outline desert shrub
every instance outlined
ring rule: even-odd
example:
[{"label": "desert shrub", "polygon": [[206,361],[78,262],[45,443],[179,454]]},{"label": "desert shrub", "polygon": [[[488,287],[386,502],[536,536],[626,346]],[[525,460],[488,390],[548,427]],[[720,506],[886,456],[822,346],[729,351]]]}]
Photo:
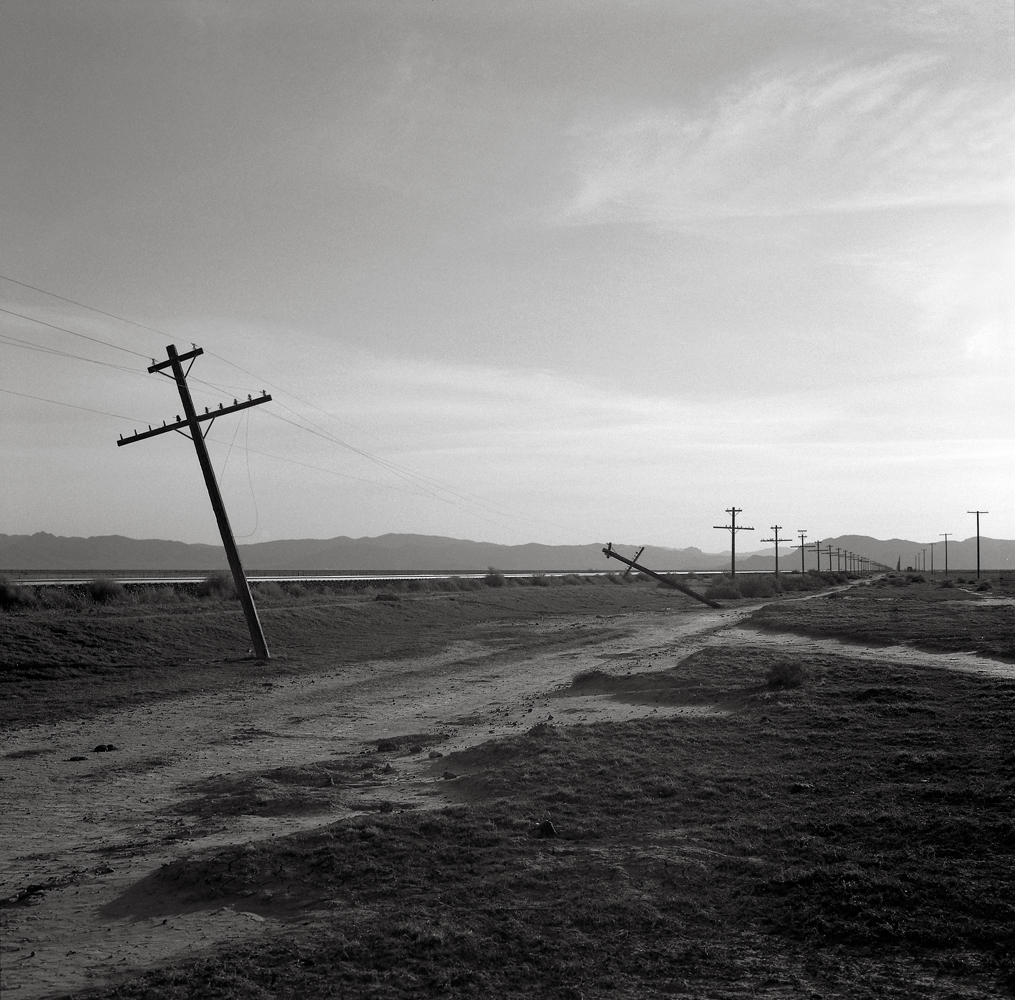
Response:
[{"label": "desert shrub", "polygon": [[217,597],[226,597],[235,596],[235,589],[231,575],[223,571],[216,571],[206,575],[198,585],[196,591],[199,596],[204,598]]},{"label": "desert shrub", "polygon": [[530,580],[530,585],[538,587],[547,587],[551,586],[551,579],[544,574],[535,574]]},{"label": "desert shrub", "polygon": [[489,567],[488,571],[482,581],[489,587],[503,587],[506,581],[503,573],[498,572],[495,568]]},{"label": "desert shrub", "polygon": [[610,584],[617,585],[623,585],[627,583],[627,578],[622,575],[624,574],[610,573],[605,578]]},{"label": "desert shrub", "polygon": [[807,673],[805,666],[801,662],[784,660],[777,662],[770,667],[767,676],[767,682],[770,687],[777,688],[791,688],[801,686],[806,677]]},{"label": "desert shrub", "polygon": [[414,579],[408,581],[406,585],[408,592],[420,592],[429,589],[428,581],[424,580]]},{"label": "desert shrub", "polygon": [[471,591],[481,589],[484,585],[484,581],[476,578],[457,578],[459,589],[463,591]]},{"label": "desert shrub", "polygon": [[765,576],[744,576],[737,581],[737,588],[742,596],[746,598],[769,597],[776,593],[776,589],[772,579]]},{"label": "desert shrub", "polygon": [[440,579],[433,581],[433,586],[436,590],[444,592],[456,592],[460,590],[460,582],[458,578],[450,578],[446,579]]},{"label": "desert shrub", "polygon": [[954,582],[949,579],[945,579],[940,582],[940,587],[948,589],[954,588]]},{"label": "desert shrub", "polygon": [[984,580],[976,586],[976,591],[989,591],[993,588],[989,581]]},{"label": "desert shrub", "polygon": [[583,578],[575,574],[568,574],[559,579],[562,584],[571,586],[584,584]]},{"label": "desert shrub", "polygon": [[278,582],[272,581],[264,581],[253,585],[259,598],[269,600],[279,600],[285,597],[285,592]]},{"label": "desert shrub", "polygon": [[86,584],[86,592],[91,600],[97,603],[103,603],[121,599],[124,595],[124,588],[118,582],[107,577],[98,577]]},{"label": "desert shrub", "polygon": [[35,604],[34,594],[26,588],[14,584],[5,577],[0,577],[0,609],[7,610],[19,607],[31,606]]},{"label": "desert shrub", "polygon": [[925,583],[925,577],[921,574],[908,574],[907,577],[907,582],[912,583]]},{"label": "desert shrub", "polygon": [[723,579],[710,585],[705,592],[706,597],[712,599],[728,599],[733,600],[738,599],[742,596],[740,592],[730,579]]}]

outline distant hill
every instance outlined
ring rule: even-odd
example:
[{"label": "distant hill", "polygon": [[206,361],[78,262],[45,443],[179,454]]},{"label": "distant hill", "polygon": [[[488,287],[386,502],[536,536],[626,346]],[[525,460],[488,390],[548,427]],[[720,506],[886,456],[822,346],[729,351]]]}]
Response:
[{"label": "distant hill", "polygon": [[[492,566],[504,571],[583,571],[593,569],[624,569],[623,565],[602,555],[603,542],[577,546],[554,546],[534,544],[511,546],[434,536],[389,533],[380,537],[282,540],[238,546],[244,566],[250,570],[330,570],[338,572],[365,572],[484,571]],[[122,536],[64,537],[41,532],[31,535],[0,535],[0,570],[166,570],[203,571],[227,568],[222,547],[152,539],[138,540]],[[698,548],[678,549],[647,547],[642,558],[648,567],[659,570],[713,570],[726,565],[728,556],[702,553]],[[638,546],[617,546],[632,557]]]},{"label": "distant hill", "polygon": [[[612,569],[623,571],[623,564],[602,555],[603,542],[574,546],[529,544],[509,546],[436,536],[388,533],[380,537],[282,540],[238,546],[245,568],[252,570],[331,570],[337,572],[366,572],[483,571],[492,566],[504,571],[552,572]],[[0,570],[178,570],[199,572],[227,568],[222,547],[154,539],[138,540],[122,536],[64,537],[41,532],[31,535],[0,535]],[[916,554],[925,547],[930,568],[929,544],[900,539],[880,540],[865,536],[848,535],[822,540],[822,569],[827,568],[827,545],[832,545],[834,567],[835,549],[848,550],[894,567],[901,558],[902,568],[916,564]],[[680,549],[648,545],[639,561],[657,571],[713,571],[729,569],[729,553],[706,553],[694,547]],[[981,538],[981,562],[983,569],[1015,569],[1015,541]],[[949,568],[959,572],[976,569],[975,537],[948,541]],[[739,571],[773,571],[774,549],[737,558]],[[799,550],[780,546],[780,570],[800,569]],[[944,569],[944,547],[935,544],[934,568]],[[617,543],[614,548],[632,558],[639,546]],[[806,552],[806,568],[815,568],[814,551]]]}]

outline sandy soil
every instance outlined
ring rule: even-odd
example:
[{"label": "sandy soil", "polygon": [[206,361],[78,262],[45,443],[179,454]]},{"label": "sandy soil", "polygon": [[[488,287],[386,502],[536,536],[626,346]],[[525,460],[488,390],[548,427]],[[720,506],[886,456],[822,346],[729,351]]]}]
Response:
[{"label": "sandy soil", "polygon": [[594,668],[615,672],[657,669],[708,645],[774,644],[963,669],[1015,673],[1015,667],[963,654],[932,654],[901,647],[871,649],[834,640],[760,633],[741,625],[759,603],[716,611],[674,603],[672,609],[607,615],[558,615],[535,621],[481,623],[439,653],[356,664],[113,711],[78,720],[16,730],[6,736],[1,764],[0,897],[4,898],[1,988],[5,997],[32,998],[56,995],[99,984],[110,974],[159,964],[220,943],[255,937],[273,926],[271,918],[234,908],[172,913],[168,918],[153,899],[152,916],[118,917],[114,900],[157,867],[205,846],[240,844],[326,823],[351,812],[423,807],[441,803],[448,776],[439,756],[552,719],[554,725],[629,718],[652,712],[710,712],[714,707],[632,705],[604,697],[562,697],[560,689],[578,672]]}]

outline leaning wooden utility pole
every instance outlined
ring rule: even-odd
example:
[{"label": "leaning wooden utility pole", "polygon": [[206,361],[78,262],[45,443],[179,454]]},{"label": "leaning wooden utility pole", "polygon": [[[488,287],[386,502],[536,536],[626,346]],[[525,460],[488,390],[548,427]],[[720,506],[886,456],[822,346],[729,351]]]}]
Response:
[{"label": "leaning wooden utility pole", "polygon": [[760,540],[764,543],[769,542],[775,542],[775,576],[779,577],[779,545],[780,541],[786,541],[786,539],[780,539],[778,534],[782,527],[783,526],[776,525],[770,527],[774,534],[773,538]]},{"label": "leaning wooden utility pole", "polygon": [[678,583],[639,564],[634,560],[629,559],[621,555],[612,549],[612,543],[608,543],[608,546],[601,549],[608,558],[614,558],[643,573],[658,580],[665,585],[678,590],[700,602],[712,608],[721,609],[723,606]]},{"label": "leaning wooden utility pole", "polygon": [[[203,353],[203,349],[195,347],[192,351],[179,355],[174,344],[167,347],[168,360],[149,367],[147,372],[165,374],[164,369],[171,368],[178,389],[185,415],[184,419],[177,418],[176,422],[159,427],[125,438],[121,435],[116,445],[121,446],[171,431],[176,431],[193,440],[234,581],[235,588],[245,615],[256,658],[265,661],[270,656],[256,610],[243,569],[205,441],[206,431],[202,432],[200,424],[209,420],[208,431],[216,417],[270,401],[271,397],[264,392],[257,398],[248,397],[244,402],[234,401],[234,405],[224,408],[220,403],[217,410],[198,415],[195,409],[187,382],[187,376],[195,358]],[[188,360],[192,362],[185,372],[181,363]],[[183,427],[189,428],[190,434],[184,432]]]},{"label": "leaning wooden utility pole", "polygon": [[736,515],[743,510],[733,507],[724,511],[731,514],[731,524],[722,526],[712,526],[716,529],[723,530],[729,530],[731,535],[731,577],[735,577],[735,544],[736,532],[740,530],[756,530],[752,527],[737,526],[735,522]]}]

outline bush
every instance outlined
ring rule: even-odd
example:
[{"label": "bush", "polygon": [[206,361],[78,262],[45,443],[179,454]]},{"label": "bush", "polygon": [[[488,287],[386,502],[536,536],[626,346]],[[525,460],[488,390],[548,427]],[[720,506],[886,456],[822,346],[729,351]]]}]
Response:
[{"label": "bush", "polygon": [[282,600],[285,596],[285,592],[278,582],[274,581],[263,581],[253,585],[256,591],[257,597],[261,599],[274,600]]},{"label": "bush", "polygon": [[766,576],[751,576],[740,577],[737,582],[737,588],[742,596],[746,598],[771,597],[777,592],[773,579]]},{"label": "bush", "polygon": [[544,574],[535,574],[530,581],[530,585],[538,587],[547,587],[551,586],[551,579]]},{"label": "bush", "polygon": [[504,575],[493,568],[489,567],[488,572],[484,578],[484,583],[490,587],[503,587],[506,581]]},{"label": "bush", "polygon": [[767,682],[770,687],[777,688],[793,688],[801,686],[807,675],[806,667],[801,663],[796,661],[779,661],[770,667],[767,677]]},{"label": "bush", "polygon": [[728,599],[733,600],[738,599],[742,596],[740,592],[730,579],[724,578],[705,589],[705,597],[711,599]]},{"label": "bush", "polygon": [[0,609],[7,610],[22,606],[32,606],[35,602],[34,593],[9,581],[6,577],[0,577]]},{"label": "bush", "polygon": [[99,577],[86,584],[86,591],[90,599],[98,604],[121,599],[124,595],[124,589],[121,584],[107,577]]},{"label": "bush", "polygon": [[197,587],[197,594],[202,598],[215,597],[235,597],[235,589],[231,574],[223,571],[216,571],[206,575]]}]

